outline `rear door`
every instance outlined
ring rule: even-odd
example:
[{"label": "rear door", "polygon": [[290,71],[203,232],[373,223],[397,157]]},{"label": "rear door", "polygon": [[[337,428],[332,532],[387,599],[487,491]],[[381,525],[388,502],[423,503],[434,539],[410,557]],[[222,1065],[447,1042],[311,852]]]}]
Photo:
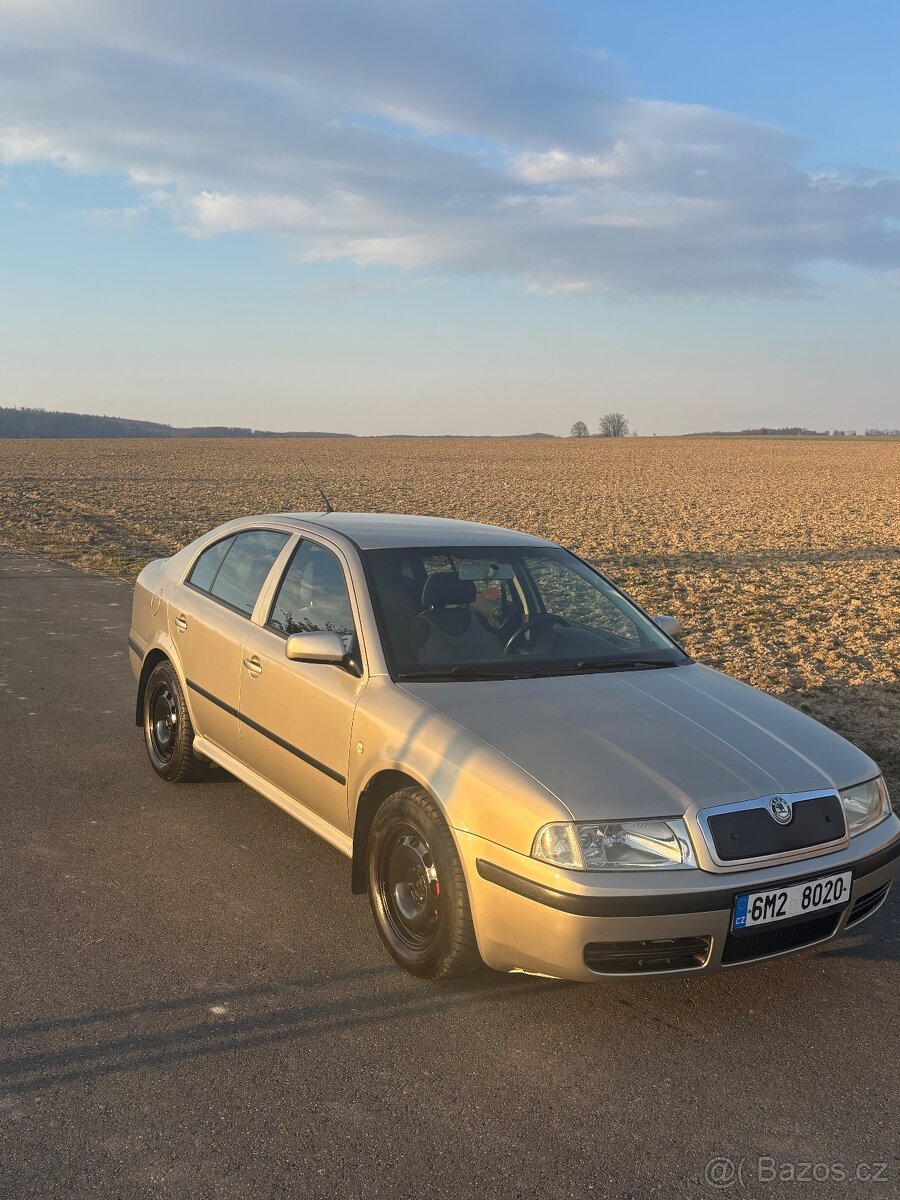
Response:
[{"label": "rear door", "polygon": [[169,631],[178,651],[186,681],[196,731],[235,757],[241,753],[238,717],[242,647],[256,601],[276,559],[288,540],[289,534],[278,530],[257,529],[239,532],[207,546],[196,559],[185,581],[172,590],[169,606]]},{"label": "rear door", "polygon": [[[349,833],[347,778],[352,720],[366,677],[356,633],[357,626],[344,565],[333,550],[305,536],[294,550],[275,589],[271,606],[248,628],[242,656],[241,713],[242,761],[342,834]],[[335,665],[294,662],[285,657],[285,641],[290,634],[327,629],[340,634],[357,662],[355,670]]]}]

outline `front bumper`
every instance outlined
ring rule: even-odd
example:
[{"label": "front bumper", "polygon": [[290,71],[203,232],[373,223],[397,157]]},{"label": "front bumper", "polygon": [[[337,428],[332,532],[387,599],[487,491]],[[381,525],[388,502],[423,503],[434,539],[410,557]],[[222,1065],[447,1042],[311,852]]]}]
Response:
[{"label": "front bumper", "polygon": [[[701,871],[613,872],[599,883],[597,874],[562,871],[457,829],[481,955],[490,967],[504,971],[520,970],[586,982],[606,976],[666,974],[708,971],[774,956],[834,938],[875,912],[887,895],[900,855],[900,820],[894,815],[837,852],[779,866],[727,873]],[[730,932],[734,900],[740,894],[804,881],[852,868],[851,899],[841,907],[794,922],[778,923],[737,937]],[[670,942],[673,948],[647,946],[640,968],[628,969],[630,945]]]}]

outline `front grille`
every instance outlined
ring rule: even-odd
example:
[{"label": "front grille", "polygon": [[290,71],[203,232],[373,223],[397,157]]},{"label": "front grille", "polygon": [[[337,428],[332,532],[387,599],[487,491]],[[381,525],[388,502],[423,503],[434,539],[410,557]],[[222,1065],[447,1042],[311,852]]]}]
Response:
[{"label": "front grille", "polygon": [[870,915],[879,907],[886,897],[891,885],[891,880],[877,889],[861,897],[855,902],[847,922],[847,928],[863,920]]},{"label": "front grille", "polygon": [[704,965],[709,955],[710,937],[685,937],[681,938],[620,942],[599,942],[586,945],[584,951],[584,963],[590,970],[606,974],[628,974],[695,969]]},{"label": "front grille", "polygon": [[841,914],[832,913],[805,921],[737,936],[730,932],[727,936],[721,960],[723,965],[749,961],[792,950],[827,938],[835,932]]},{"label": "front grille", "polygon": [[845,823],[842,805],[837,795],[832,793],[795,801],[792,805],[792,816],[789,824],[783,825],[776,821],[765,804],[755,803],[710,814],[706,820],[718,858],[723,862],[744,860],[788,853],[837,841],[845,836]]}]

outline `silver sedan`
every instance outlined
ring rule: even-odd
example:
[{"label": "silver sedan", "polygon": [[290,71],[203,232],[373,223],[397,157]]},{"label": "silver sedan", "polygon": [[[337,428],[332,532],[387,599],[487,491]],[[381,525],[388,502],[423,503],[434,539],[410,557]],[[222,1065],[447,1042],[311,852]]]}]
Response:
[{"label": "silver sedan", "polygon": [[170,782],[199,778],[211,762],[225,768],[348,856],[351,891],[368,894],[378,933],[397,962],[419,976],[444,979],[481,966],[575,979],[714,970],[793,951],[832,939],[874,913],[888,894],[900,849],[900,828],[877,765],[860,750],[798,710],[697,662],[678,645],[676,619],[649,616],[596,569],[550,541],[495,527],[432,518],[348,513],[253,516],[225,524],[143,570],[136,584],[129,646],[137,687],[136,716],[153,770]]}]

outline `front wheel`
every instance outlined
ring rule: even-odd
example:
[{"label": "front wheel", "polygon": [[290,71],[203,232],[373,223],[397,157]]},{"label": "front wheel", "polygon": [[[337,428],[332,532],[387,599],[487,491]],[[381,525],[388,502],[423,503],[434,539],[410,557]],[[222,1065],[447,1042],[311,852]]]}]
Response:
[{"label": "front wheel", "polygon": [[367,863],[368,895],[378,931],[391,956],[408,971],[423,978],[444,979],[467,975],[481,966],[463,871],[450,831],[431,797],[420,787],[409,787],[390,796],[375,813],[369,837]]},{"label": "front wheel", "polygon": [[145,744],[150,762],[157,775],[169,782],[185,782],[199,779],[207,770],[209,761],[198,758],[193,751],[194,732],[181,686],[176,671],[168,660],[163,660],[155,667],[148,678],[143,697],[143,727]]}]

